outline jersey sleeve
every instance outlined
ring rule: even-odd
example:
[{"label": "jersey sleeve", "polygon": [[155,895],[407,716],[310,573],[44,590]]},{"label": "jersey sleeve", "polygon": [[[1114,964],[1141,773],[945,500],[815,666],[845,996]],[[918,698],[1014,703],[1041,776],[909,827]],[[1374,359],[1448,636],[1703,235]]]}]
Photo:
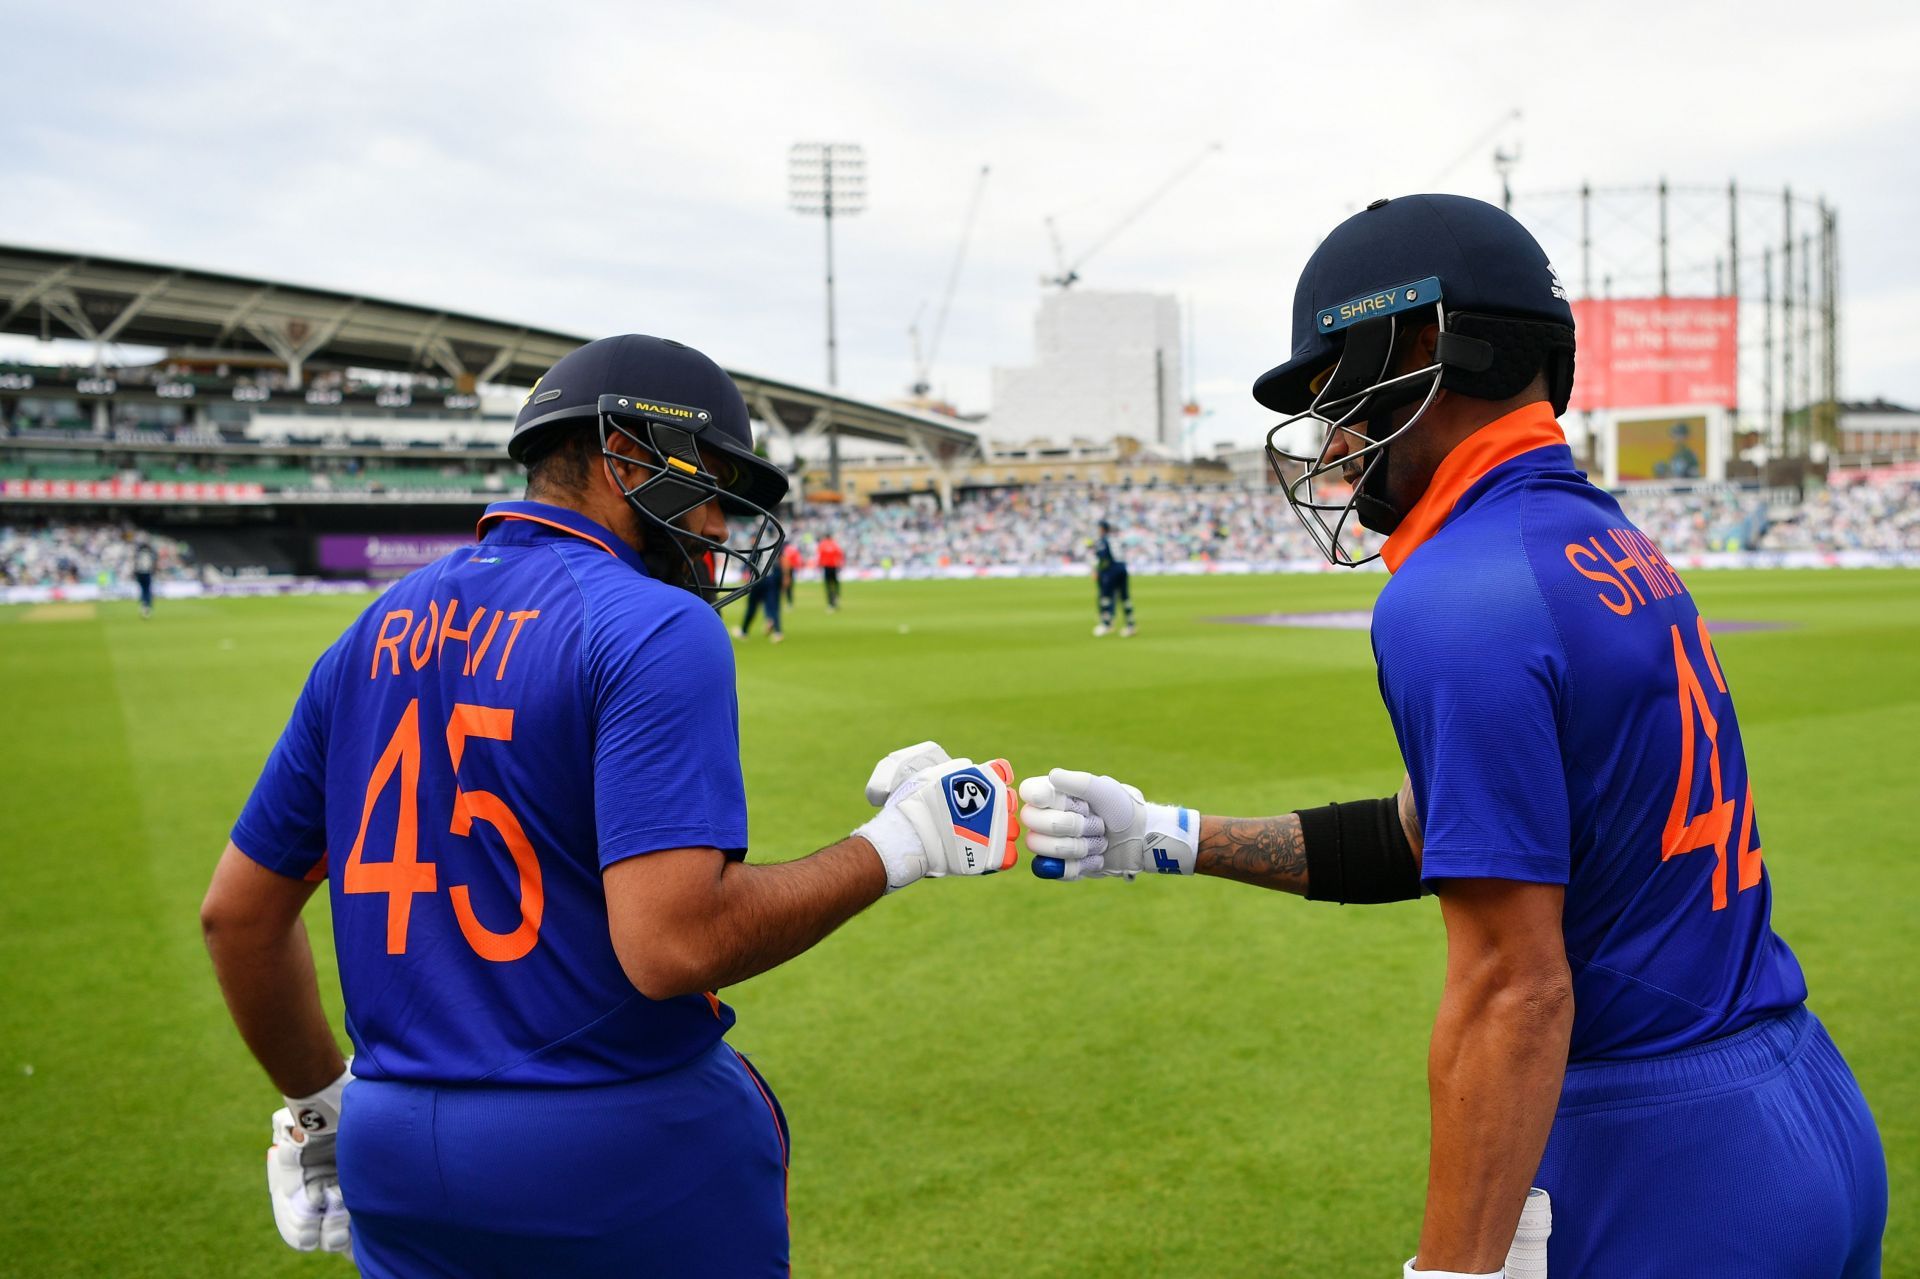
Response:
[{"label": "jersey sleeve", "polygon": [[341,645],[337,643],[315,663],[296,701],[287,724],[273,749],[229,837],[237,848],[264,868],[292,878],[315,877],[326,855],[325,820],[325,771],[328,717],[334,670]]},{"label": "jersey sleeve", "polygon": [[1412,781],[1424,836],[1423,881],[1482,877],[1564,885],[1570,874],[1571,827],[1558,725],[1565,660],[1548,608],[1528,575],[1522,580],[1471,579],[1472,586],[1433,600],[1414,583],[1394,582],[1377,610],[1373,637],[1382,693]]},{"label": "jersey sleeve", "polygon": [[605,617],[590,626],[585,658],[595,717],[593,752],[595,826],[601,867],[641,854],[681,847],[715,847],[732,856],[744,856],[747,846],[747,811],[739,754],[738,714],[732,648],[723,623],[712,610],[696,603],[643,624],[632,618]]}]

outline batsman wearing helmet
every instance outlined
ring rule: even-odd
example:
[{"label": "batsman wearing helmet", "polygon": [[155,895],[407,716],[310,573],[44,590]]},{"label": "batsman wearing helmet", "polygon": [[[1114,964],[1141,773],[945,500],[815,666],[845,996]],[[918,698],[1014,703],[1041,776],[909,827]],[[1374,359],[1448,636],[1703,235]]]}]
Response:
[{"label": "batsman wearing helmet", "polygon": [[1295,511],[1333,564],[1359,564],[1358,529],[1385,537],[1378,554],[1392,574],[1375,607],[1371,634],[1381,692],[1409,775],[1398,796],[1253,819],[1202,817],[1192,808],[1154,804],[1114,778],[1060,769],[1021,784],[1035,874],[1060,881],[1142,873],[1218,875],[1323,900],[1359,903],[1438,895],[1449,955],[1429,1053],[1431,1152],[1425,1220],[1408,1274],[1500,1275],[1532,1185],[1551,1194],[1550,1272],[1558,1276],[1697,1275],[1877,1276],[1887,1205],[1886,1167],[1873,1119],[1850,1070],[1812,1012],[1798,961],[1770,925],[1771,890],[1757,805],[1766,787],[1749,774],[1729,678],[1685,583],[1651,540],[1578,470],[1558,425],[1574,376],[1574,319],[1556,275],[1534,238],[1499,208],[1455,196],[1416,196],[1376,203],[1336,228],[1309,259],[1295,295],[1293,357],[1256,381],[1255,399],[1288,417],[1269,435],[1269,453]]},{"label": "batsman wearing helmet", "polygon": [[[474,543],[394,584],[318,660],[221,858],[201,912],[208,946],[234,1022],[287,1103],[273,1118],[267,1177],[276,1225],[291,1246],[352,1251],[365,1275],[743,1275],[787,1272],[786,1126],[768,1084],[724,1039],[735,1015],[715,992],[795,957],[880,896],[925,876],[982,874],[1012,864],[1013,818],[1007,766],[950,759],[930,742],[892,754],[873,770],[866,794],[882,811],[844,841],[783,865],[750,865],[731,644],[717,610],[778,562],[784,474],[754,454],[745,401],[709,358],[679,343],[630,334],[596,341],[561,358],[527,397],[508,449],[529,471],[527,500],[490,505]],[[326,883],[353,1057],[349,1072],[322,1012],[300,907]],[[741,545],[729,542],[728,514],[753,529]]]}]

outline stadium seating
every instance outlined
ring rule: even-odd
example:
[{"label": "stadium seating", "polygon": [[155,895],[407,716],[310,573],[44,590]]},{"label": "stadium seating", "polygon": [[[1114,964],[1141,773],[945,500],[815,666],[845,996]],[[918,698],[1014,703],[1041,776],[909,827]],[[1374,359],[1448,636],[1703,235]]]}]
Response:
[{"label": "stadium seating", "polygon": [[[1270,490],[1074,488],[993,491],[964,496],[946,516],[926,504],[807,508],[789,517],[789,534],[806,550],[829,531],[843,544],[853,568],[905,570],[1085,567],[1098,519],[1112,520],[1119,551],[1136,565],[1167,567],[1223,562],[1313,561],[1318,554],[1280,496]],[[1795,503],[1786,494],[1735,490],[1635,491],[1621,495],[1626,512],[1671,556],[1730,550],[1920,553],[1920,478],[1834,485]],[[23,528],[0,527],[0,584],[48,585],[130,573],[131,525],[51,523]],[[333,491],[482,492],[490,477],[485,474],[443,474],[431,468],[377,468],[354,474],[313,473],[293,467],[238,467],[223,472],[143,470],[149,480],[253,482],[281,491],[324,483]],[[188,574],[190,561],[298,572],[307,553],[306,536],[289,531],[212,531],[194,533],[195,547],[158,536],[163,573]],[[111,469],[67,464],[0,464],[0,479],[109,477]]]},{"label": "stadium seating", "polygon": [[120,473],[115,467],[93,463],[42,462],[28,462],[31,479],[55,481],[88,481],[111,480]]},{"label": "stadium seating", "polygon": [[[1201,490],[1062,487],[965,494],[947,517],[928,506],[808,507],[789,521],[789,534],[805,546],[832,531],[857,567],[912,571],[993,566],[1044,567],[1086,562],[1098,519],[1113,521],[1117,548],[1132,563],[1168,566],[1216,561],[1313,561],[1319,553],[1279,494],[1270,490]],[[1804,503],[1792,503],[1791,494],[1723,488],[1631,490],[1617,495],[1626,513],[1670,555],[1749,550],[1920,551],[1920,480],[1821,489]]]},{"label": "stadium seating", "polygon": [[157,577],[163,580],[194,577],[193,557],[182,542],[156,534],[144,534],[130,524],[75,524],[56,521],[33,527],[0,527],[0,585],[54,586],[99,580],[103,576],[122,582],[131,580],[135,547],[143,539],[153,547],[158,557]]}]

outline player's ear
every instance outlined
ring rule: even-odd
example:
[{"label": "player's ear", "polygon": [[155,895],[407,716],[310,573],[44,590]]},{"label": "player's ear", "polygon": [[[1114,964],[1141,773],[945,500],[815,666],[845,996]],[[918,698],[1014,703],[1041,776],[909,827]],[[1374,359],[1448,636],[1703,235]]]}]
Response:
[{"label": "player's ear", "polygon": [[1422,326],[1414,338],[1409,353],[1408,369],[1427,368],[1437,362],[1437,348],[1440,331],[1438,324],[1429,323]]},{"label": "player's ear", "polygon": [[616,497],[624,498],[623,484],[631,483],[630,470],[638,464],[634,455],[644,451],[623,432],[609,432],[606,440],[603,473],[610,488]]}]

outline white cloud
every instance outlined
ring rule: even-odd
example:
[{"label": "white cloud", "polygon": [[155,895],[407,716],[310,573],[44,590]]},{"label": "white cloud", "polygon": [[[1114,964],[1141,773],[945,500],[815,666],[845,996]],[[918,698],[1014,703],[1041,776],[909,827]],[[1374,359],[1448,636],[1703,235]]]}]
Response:
[{"label": "white cloud", "polygon": [[[1792,183],[1840,208],[1848,300],[1856,317],[1894,315],[1920,260],[1905,225],[1917,182],[1902,156],[1920,124],[1920,97],[1904,63],[1920,39],[1920,12],[1905,4],[1739,5],[1485,3],[1421,9],[1374,0],[1336,6],[1128,3],[569,5],[258,5],[54,6],[10,15],[9,98],[36,106],[0,118],[0,239],[157,258],[354,289],[590,332],[630,327],[675,334],[743,367],[809,380],[823,376],[819,225],[786,210],[786,147],[802,137],[860,140],[870,152],[871,209],[839,228],[842,383],[859,394],[896,395],[910,378],[907,323],[942,282],[974,171],[994,170],[934,380],[968,407],[984,407],[991,364],[1024,361],[1049,250],[1042,219],[1056,213],[1070,254],[1080,251],[1207,141],[1227,147],[1086,266],[1088,286],[1168,290],[1194,302],[1199,318],[1197,380],[1212,411],[1202,436],[1255,439],[1266,419],[1239,390],[1286,351],[1292,286],[1307,253],[1333,223],[1374,196],[1430,188],[1478,135],[1518,106],[1522,191],[1594,182]],[[1920,397],[1920,369],[1899,343],[1853,319],[1843,325],[1845,391]],[[1450,188],[1485,197],[1498,192],[1487,154],[1471,154],[1444,176]]]}]

